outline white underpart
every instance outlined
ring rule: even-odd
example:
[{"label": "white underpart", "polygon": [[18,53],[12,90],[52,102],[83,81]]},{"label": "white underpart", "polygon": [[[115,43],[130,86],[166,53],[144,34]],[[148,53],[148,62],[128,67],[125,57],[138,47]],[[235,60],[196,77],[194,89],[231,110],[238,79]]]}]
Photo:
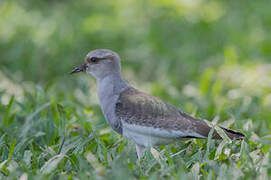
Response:
[{"label": "white underpart", "polygon": [[134,141],[137,145],[148,147],[147,146],[155,147],[153,146],[165,145],[174,142],[175,140],[190,136],[201,138],[205,138],[205,137],[197,133],[193,132],[184,132],[173,130],[169,131],[160,129],[159,128],[147,127],[136,125],[130,124],[123,122],[122,121],[123,129],[123,136]]}]

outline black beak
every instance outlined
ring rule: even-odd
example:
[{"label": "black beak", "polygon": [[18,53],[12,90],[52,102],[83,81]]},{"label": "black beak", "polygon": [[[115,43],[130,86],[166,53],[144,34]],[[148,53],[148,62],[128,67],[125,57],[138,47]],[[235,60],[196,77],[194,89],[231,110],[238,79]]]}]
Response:
[{"label": "black beak", "polygon": [[81,67],[77,67],[73,69],[70,73],[70,74],[79,73],[77,72],[82,72],[86,71],[86,69],[87,65],[84,63],[79,66]]}]

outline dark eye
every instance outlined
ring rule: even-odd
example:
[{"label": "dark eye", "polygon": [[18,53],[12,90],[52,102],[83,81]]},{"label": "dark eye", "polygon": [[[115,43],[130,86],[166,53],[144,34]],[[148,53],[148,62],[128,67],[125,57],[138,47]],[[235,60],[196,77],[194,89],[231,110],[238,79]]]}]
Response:
[{"label": "dark eye", "polygon": [[98,59],[97,57],[91,57],[90,60],[90,62],[95,63],[99,60]]}]

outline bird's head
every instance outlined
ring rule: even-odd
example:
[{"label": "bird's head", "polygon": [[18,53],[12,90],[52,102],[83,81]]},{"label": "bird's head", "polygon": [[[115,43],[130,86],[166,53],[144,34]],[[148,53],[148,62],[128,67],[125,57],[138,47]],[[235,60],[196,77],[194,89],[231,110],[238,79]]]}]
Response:
[{"label": "bird's head", "polygon": [[118,54],[110,50],[104,49],[99,49],[91,51],[86,55],[86,57],[83,64],[82,64],[78,67],[74,69],[73,70],[70,74],[73,74],[79,72],[87,72],[87,73],[92,75],[93,76],[97,79],[101,79],[109,75],[116,73],[120,73],[121,69],[120,60]]}]

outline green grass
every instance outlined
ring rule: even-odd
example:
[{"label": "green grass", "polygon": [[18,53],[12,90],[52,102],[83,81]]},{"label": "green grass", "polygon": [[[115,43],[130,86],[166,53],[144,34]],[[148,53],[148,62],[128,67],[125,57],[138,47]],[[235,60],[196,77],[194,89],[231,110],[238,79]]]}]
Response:
[{"label": "green grass", "polygon": [[[222,124],[243,132],[247,136],[244,141],[221,141],[209,139],[204,140],[194,139],[185,140],[166,146],[158,147],[159,159],[154,158],[149,148],[142,162],[138,162],[134,144],[113,132],[106,123],[97,104],[91,105],[84,104],[68,93],[62,97],[53,94],[53,87],[45,89],[27,84],[17,83],[17,88],[23,89],[22,99],[11,96],[7,102],[2,101],[8,96],[8,92],[2,91],[1,95],[2,103],[0,107],[1,114],[0,145],[0,160],[1,178],[16,179],[26,174],[31,179],[71,179],[75,178],[84,179],[95,179],[99,178],[116,179],[155,179],[159,178],[174,179],[227,179],[231,178],[240,179],[270,179],[270,150],[271,146],[269,126],[270,122],[251,120],[251,114],[259,114],[252,111],[258,101],[256,96],[252,98],[249,104],[244,104],[246,96],[235,99],[225,98],[225,92],[230,91],[229,86],[236,86],[233,82],[223,85],[218,92],[217,84],[224,78],[211,78],[210,73],[219,74],[221,69],[209,69],[202,75],[199,85],[195,87],[199,96],[192,99],[183,91],[180,98],[185,99],[182,104],[187,111],[199,103],[198,112],[210,111],[219,112],[212,122],[214,123],[220,118],[224,119]],[[82,78],[87,86],[91,86],[88,79],[83,74],[73,78]],[[9,79],[2,75],[10,84],[16,84],[16,80]],[[81,92],[81,98],[89,98],[90,94]],[[219,103],[215,105],[216,97],[220,99]],[[197,110],[193,109],[194,114],[199,117]],[[221,67],[226,78],[225,67]],[[270,112],[260,112],[261,116]],[[265,128],[260,123],[268,123]],[[220,101],[224,102],[220,108]],[[92,96],[97,96],[92,92]]]}]

